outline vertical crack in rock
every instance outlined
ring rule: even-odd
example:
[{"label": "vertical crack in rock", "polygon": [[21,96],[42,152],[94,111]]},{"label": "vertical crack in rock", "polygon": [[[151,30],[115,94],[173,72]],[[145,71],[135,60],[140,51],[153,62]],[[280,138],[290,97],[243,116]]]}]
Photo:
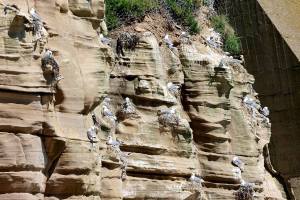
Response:
[{"label": "vertical crack in rock", "polygon": [[47,149],[46,153],[47,159],[47,164],[44,171],[48,181],[54,171],[59,160],[66,147],[66,141],[62,139],[53,137],[49,137],[44,139],[44,143],[45,149]]},{"label": "vertical crack in rock", "polygon": [[284,190],[287,196],[287,199],[295,200],[295,197],[292,190],[291,189],[291,185],[289,185],[288,181],[284,179],[284,178],[280,173],[275,170],[272,164],[270,157],[269,149],[268,144],[266,144],[263,149],[263,153],[265,161],[265,167],[269,172],[272,176],[273,176],[281,183],[284,188]]}]

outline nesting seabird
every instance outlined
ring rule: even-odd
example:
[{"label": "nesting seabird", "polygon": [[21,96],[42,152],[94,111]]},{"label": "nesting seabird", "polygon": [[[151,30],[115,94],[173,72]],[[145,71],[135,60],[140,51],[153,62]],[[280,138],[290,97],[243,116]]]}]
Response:
[{"label": "nesting seabird", "polygon": [[245,187],[252,188],[252,190],[255,184],[254,183],[250,183],[245,181],[242,179],[240,185],[240,186]]},{"label": "nesting seabird", "polygon": [[126,97],[125,100],[125,101],[122,105],[122,110],[124,113],[125,114],[135,114],[136,112],[134,104],[131,102],[130,98]]},{"label": "nesting seabird", "polygon": [[178,97],[179,96],[180,86],[178,86],[172,83],[172,82],[168,82],[170,83],[167,83],[167,88],[171,94],[175,96],[176,97]]},{"label": "nesting seabird", "polygon": [[234,156],[232,160],[232,164],[236,166],[242,171],[244,170],[244,163],[240,160],[238,156]]},{"label": "nesting seabird", "polygon": [[107,140],[106,144],[111,146],[114,147],[119,147],[121,144],[122,143],[116,140],[113,140],[112,136],[108,136],[108,140]]},{"label": "nesting seabird", "polygon": [[176,108],[174,107],[173,106],[170,110],[170,114],[176,114]]},{"label": "nesting seabird", "polygon": [[117,120],[116,117],[110,109],[105,105],[104,104],[102,111],[102,115],[105,116],[106,116],[114,120]]},{"label": "nesting seabird", "polygon": [[97,128],[94,126],[92,126],[92,127],[88,129],[87,134],[87,136],[91,143],[92,142],[93,143],[97,141],[97,132],[96,134]]},{"label": "nesting seabird", "polygon": [[181,36],[186,37],[188,36],[187,32],[183,31],[182,33],[181,31]]},{"label": "nesting seabird", "polygon": [[254,100],[250,97],[249,96],[245,96],[243,100],[243,102],[247,105],[248,105],[253,108],[257,108],[258,106],[258,104],[254,101],[256,100]]},{"label": "nesting seabird", "polygon": [[107,106],[108,108],[110,105],[111,99],[109,97],[105,97],[103,101],[103,105]]},{"label": "nesting seabird", "polygon": [[220,62],[218,67],[221,68],[225,68],[227,65],[227,59],[224,57],[223,57]]},{"label": "nesting seabird", "polygon": [[124,107],[127,109],[133,106],[132,102],[131,101],[128,97],[125,98]]},{"label": "nesting seabird", "polygon": [[262,110],[262,114],[266,117],[268,117],[270,115],[270,111],[269,111],[268,107],[264,107]]},{"label": "nesting seabird", "polygon": [[253,99],[247,96],[245,96],[243,100],[244,103],[250,105],[252,105],[254,101]]},{"label": "nesting seabird", "polygon": [[51,50],[47,49],[46,48],[46,52],[44,54],[42,59],[49,59],[53,57],[53,54]]},{"label": "nesting seabird", "polygon": [[172,48],[173,46],[173,44],[169,38],[169,36],[167,33],[164,38],[165,43],[167,44],[169,48]]},{"label": "nesting seabird", "polygon": [[99,36],[101,42],[106,45],[110,45],[111,41],[109,38],[104,37],[103,33],[102,35],[101,33]]},{"label": "nesting seabird", "polygon": [[40,21],[41,23],[41,17],[39,16],[34,8],[31,8],[30,10],[30,14],[33,20],[36,21]]},{"label": "nesting seabird", "polygon": [[188,179],[193,183],[198,183],[200,184],[205,181],[200,177],[196,176],[195,173],[192,173],[190,178]]},{"label": "nesting seabird", "polygon": [[50,60],[54,60],[53,58],[53,54],[51,50],[47,49],[46,49],[45,53],[43,55],[41,60],[42,62],[42,66],[44,66],[51,63],[52,62],[54,62]]},{"label": "nesting seabird", "polygon": [[127,96],[125,99],[125,104],[128,106],[130,106],[131,102],[129,98]]}]

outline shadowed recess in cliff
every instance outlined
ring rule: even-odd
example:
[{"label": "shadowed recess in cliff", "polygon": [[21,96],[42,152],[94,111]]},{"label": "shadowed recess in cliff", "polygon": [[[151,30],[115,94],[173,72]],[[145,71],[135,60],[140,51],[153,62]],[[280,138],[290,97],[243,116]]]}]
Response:
[{"label": "shadowed recess in cliff", "polygon": [[290,185],[294,191],[289,194],[295,198],[300,197],[299,174],[300,165],[298,156],[299,146],[295,141],[299,141],[299,104],[299,93],[297,92],[299,88],[299,75],[298,70],[294,70],[295,66],[299,66],[300,53],[299,34],[300,27],[298,22],[300,7],[300,2],[292,0],[284,1],[277,0],[272,2],[263,0],[239,1],[234,2],[225,0],[223,7],[228,15],[235,24],[235,28],[241,38],[246,67],[254,76],[256,80],[254,87],[257,91],[262,102],[269,107],[271,112],[270,117],[272,124],[272,133],[270,146],[270,157],[274,167],[284,178]]}]

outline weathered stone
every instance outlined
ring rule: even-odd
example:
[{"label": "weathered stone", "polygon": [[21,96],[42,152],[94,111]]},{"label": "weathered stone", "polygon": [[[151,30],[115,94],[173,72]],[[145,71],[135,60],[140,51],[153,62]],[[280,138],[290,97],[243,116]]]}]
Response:
[{"label": "weathered stone", "polygon": [[73,14],[80,17],[92,17],[103,18],[104,16],[104,1],[102,0],[91,1],[83,0],[69,0],[69,7]]},{"label": "weathered stone", "polygon": [[[49,32],[49,37],[45,46],[51,49],[60,67],[60,73],[65,77],[56,84],[42,71],[40,51],[45,47],[40,43],[37,50],[32,42],[32,33],[24,27],[25,19],[11,12],[6,16],[1,15],[0,54],[0,199],[38,199],[53,200],[148,199],[233,199],[241,181],[234,172],[236,168],[231,162],[234,156],[238,156],[245,164],[241,177],[248,182],[255,183],[255,195],[257,199],[272,198],[285,199],[283,187],[264,167],[269,157],[264,157],[263,150],[269,142],[271,133],[269,124],[264,122],[265,118],[257,110],[254,114],[241,102],[245,94],[252,95],[251,86],[254,82],[254,77],[249,74],[241,64],[228,64],[225,70],[218,71],[216,67],[224,56],[223,51],[216,51],[199,42],[178,43],[178,48],[169,48],[164,44],[160,46],[156,36],[149,32],[143,32],[149,28],[136,28],[141,37],[135,49],[125,51],[125,56],[116,58],[113,48],[98,41],[99,23],[103,20],[104,10],[104,0],[95,1],[77,0],[36,1],[30,0],[28,6],[36,8]],[[173,108],[178,116],[178,121],[165,128],[159,121],[158,111]],[[121,118],[117,113],[127,96],[131,99],[135,109],[135,116]],[[111,98],[110,105],[112,114],[119,118],[113,119],[103,115],[103,99],[107,96]],[[93,147],[87,136],[87,130],[93,125],[97,126],[97,142]],[[176,97],[169,92],[167,86],[170,82],[183,87]],[[190,180],[192,173],[204,179],[201,187],[195,188]],[[26,1],[12,0],[21,10],[25,17],[28,10]],[[292,187],[298,187],[298,179],[290,179]],[[154,23],[151,18],[146,17],[146,21]],[[92,113],[95,117],[99,124],[95,124]]]}]

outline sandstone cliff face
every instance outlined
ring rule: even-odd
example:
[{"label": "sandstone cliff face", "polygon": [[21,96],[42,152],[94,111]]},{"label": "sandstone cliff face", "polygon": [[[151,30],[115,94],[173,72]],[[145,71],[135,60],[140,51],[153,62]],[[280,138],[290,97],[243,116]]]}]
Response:
[{"label": "sandstone cliff face", "polygon": [[[61,0],[53,1],[29,1],[29,6],[25,1],[15,0],[9,2],[17,4],[23,13],[27,13],[28,7],[35,7],[45,23],[49,36],[45,46],[53,51],[64,78],[56,86],[41,68],[41,53],[43,45],[34,48],[31,31],[27,31],[22,20],[16,12],[10,10],[7,15],[1,14],[0,85],[0,199],[43,199],[47,200],[70,199],[235,199],[234,193],[239,187],[240,183],[233,170],[237,168],[231,164],[232,158],[237,155],[246,164],[242,176],[245,181],[255,183],[255,199],[285,199],[283,188],[278,182],[266,169],[263,148],[269,141],[271,133],[269,126],[258,112],[253,115],[241,101],[246,94],[254,95],[252,88],[255,79],[238,63],[232,63],[218,73],[215,68],[221,61],[223,53],[208,47],[199,42],[183,43],[176,49],[171,50],[165,45],[159,45],[160,38],[156,38],[152,33],[144,32],[140,42],[134,51],[126,51],[123,58],[116,60],[113,48],[99,42],[97,32],[103,15],[104,5],[103,1],[93,1],[91,5],[86,1]],[[106,118],[101,116],[104,96],[110,96],[112,109],[117,112],[126,97],[130,97],[136,106],[138,117],[119,119],[115,127]],[[158,111],[174,107],[180,116],[180,125],[174,129],[162,127],[158,120]],[[121,178],[123,160],[106,145],[109,134],[122,142],[121,151],[126,153],[126,179]],[[103,125],[97,136],[99,140],[93,150],[87,136],[87,130],[93,125],[91,112],[96,114]],[[182,85],[182,91],[177,99],[166,88],[168,81]],[[189,179],[192,173],[200,175],[204,180],[202,188],[194,188]]]}]

